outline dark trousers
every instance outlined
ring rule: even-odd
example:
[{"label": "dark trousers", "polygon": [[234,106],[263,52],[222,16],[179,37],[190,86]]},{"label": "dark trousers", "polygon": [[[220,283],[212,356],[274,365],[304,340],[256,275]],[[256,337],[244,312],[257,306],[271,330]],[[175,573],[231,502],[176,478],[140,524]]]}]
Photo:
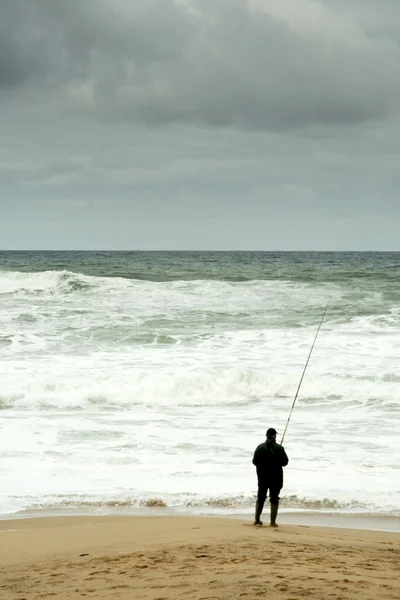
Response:
[{"label": "dark trousers", "polygon": [[268,480],[258,479],[258,487],[257,500],[262,507],[264,504],[269,490],[270,502],[273,505],[279,505],[279,494],[282,487],[281,482],[267,481]]}]

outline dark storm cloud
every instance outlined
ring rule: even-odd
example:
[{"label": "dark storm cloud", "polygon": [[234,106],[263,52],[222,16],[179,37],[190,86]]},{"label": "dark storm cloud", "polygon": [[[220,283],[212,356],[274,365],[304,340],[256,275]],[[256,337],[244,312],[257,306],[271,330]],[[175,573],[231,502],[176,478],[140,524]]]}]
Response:
[{"label": "dark storm cloud", "polygon": [[320,123],[328,125],[355,124],[390,116],[398,107],[400,89],[398,70],[400,51],[396,41],[397,30],[384,18],[386,5],[390,16],[395,8],[392,3],[380,2],[379,36],[371,36],[371,2],[358,20],[352,17],[359,14],[356,2],[334,4],[308,1],[304,3],[285,2],[232,0],[198,0],[174,2],[170,0],[3,0],[2,10],[3,31],[0,64],[0,85],[11,87],[26,83],[24,102],[30,94],[47,109],[86,114],[94,118],[112,121],[119,120],[156,125],[179,121],[215,127],[235,127],[253,129],[286,130]]},{"label": "dark storm cloud", "polygon": [[[43,75],[46,70],[46,47],[41,41],[41,36],[32,35],[31,27],[34,21],[35,12],[31,12],[25,2],[21,2],[9,0],[1,0],[0,5],[0,90],[17,87],[35,76]],[[26,11],[21,9],[26,7]]]}]

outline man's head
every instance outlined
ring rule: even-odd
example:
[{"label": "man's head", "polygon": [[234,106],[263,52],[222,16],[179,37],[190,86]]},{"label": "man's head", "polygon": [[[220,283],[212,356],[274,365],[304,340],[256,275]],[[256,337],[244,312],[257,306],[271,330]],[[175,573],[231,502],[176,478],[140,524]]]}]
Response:
[{"label": "man's head", "polygon": [[266,433],[267,440],[268,439],[275,441],[276,439],[277,431],[273,428],[269,428]]}]

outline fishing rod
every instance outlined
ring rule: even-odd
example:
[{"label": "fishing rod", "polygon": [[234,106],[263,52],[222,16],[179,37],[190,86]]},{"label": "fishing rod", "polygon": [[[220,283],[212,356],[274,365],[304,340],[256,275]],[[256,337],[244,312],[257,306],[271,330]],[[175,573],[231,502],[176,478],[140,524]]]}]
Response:
[{"label": "fishing rod", "polygon": [[282,438],[281,443],[282,444],[284,440],[285,436],[291,417],[298,395],[309,361],[315,344],[320,330],[326,314],[331,298],[329,298],[323,314],[318,327],[315,337],[308,356],[298,387],[294,398],[293,402]]}]

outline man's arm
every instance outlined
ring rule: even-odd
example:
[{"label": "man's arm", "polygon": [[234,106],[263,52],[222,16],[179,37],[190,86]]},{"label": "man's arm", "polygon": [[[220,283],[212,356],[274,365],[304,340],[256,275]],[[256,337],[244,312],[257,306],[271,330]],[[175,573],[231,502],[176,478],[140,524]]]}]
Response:
[{"label": "man's arm", "polygon": [[289,459],[283,447],[283,446],[280,447],[281,459],[281,463],[282,467],[284,467],[288,465],[289,461]]},{"label": "man's arm", "polygon": [[258,465],[259,467],[259,448],[257,447],[254,453],[252,461],[252,464],[257,467]]}]

